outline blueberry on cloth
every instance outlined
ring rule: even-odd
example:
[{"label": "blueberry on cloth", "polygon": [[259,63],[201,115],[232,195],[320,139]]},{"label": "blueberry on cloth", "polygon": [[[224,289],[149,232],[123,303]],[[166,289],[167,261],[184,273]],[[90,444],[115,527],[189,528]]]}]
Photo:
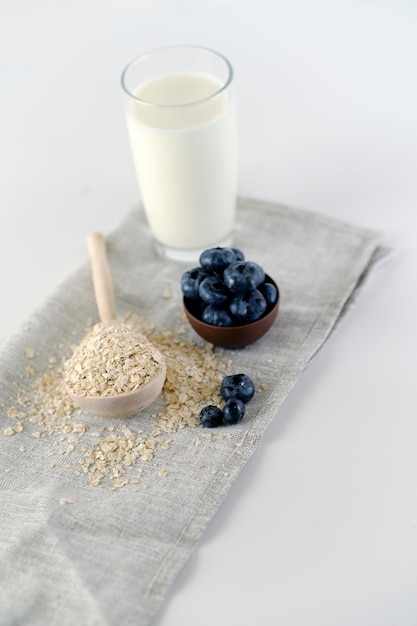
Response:
[{"label": "blueberry on cloth", "polygon": [[266,300],[259,290],[255,289],[255,290],[239,294],[235,296],[230,303],[229,307],[232,314],[238,319],[247,322],[255,321],[261,317],[267,308]]},{"label": "blueberry on cloth", "polygon": [[272,306],[276,303],[278,296],[278,290],[274,284],[267,282],[263,282],[258,288],[264,297],[266,301],[268,306]]},{"label": "blueberry on cloth", "polygon": [[203,426],[210,428],[221,426],[223,422],[223,414],[222,410],[218,407],[213,405],[208,405],[201,410],[200,415],[200,421]]},{"label": "blueberry on cloth", "polygon": [[233,425],[241,422],[245,414],[246,405],[243,401],[237,398],[230,398],[225,404],[223,408],[223,419],[226,424]]},{"label": "blueberry on cloth", "polygon": [[200,283],[199,290],[199,294],[202,300],[204,300],[207,304],[218,305],[224,305],[230,298],[230,292],[227,288],[222,280],[215,276],[209,276]]},{"label": "blueberry on cloth", "polygon": [[190,299],[195,299],[199,298],[199,287],[201,283],[208,275],[208,273],[200,267],[195,267],[195,268],[188,270],[184,272],[181,278],[181,286],[182,292],[184,296]]},{"label": "blueberry on cloth", "polygon": [[265,279],[265,273],[261,266],[254,262],[250,261],[237,261],[239,262],[233,263],[226,268],[223,275],[226,286],[232,291],[236,293],[241,293],[256,289]]},{"label": "blueberry on cloth", "polygon": [[214,271],[223,271],[227,266],[236,261],[236,257],[235,253],[231,248],[225,247],[218,247],[205,250],[201,253],[199,260],[201,266],[206,270],[211,272]]},{"label": "blueberry on cloth", "polygon": [[201,315],[202,321],[208,324],[216,326],[224,327],[228,327],[233,325],[233,320],[231,316],[227,310],[213,305],[207,305],[204,309]]},{"label": "blueberry on cloth", "polygon": [[245,403],[247,403],[253,396],[255,392],[255,388],[251,379],[245,373],[238,373],[240,374],[231,375],[224,377],[221,384],[221,395],[225,401],[233,398],[238,399]]}]

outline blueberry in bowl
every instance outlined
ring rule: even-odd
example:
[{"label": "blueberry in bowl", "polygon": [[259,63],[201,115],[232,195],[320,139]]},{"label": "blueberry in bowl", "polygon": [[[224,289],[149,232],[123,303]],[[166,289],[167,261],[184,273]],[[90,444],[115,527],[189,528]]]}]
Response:
[{"label": "blueberry in bowl", "polygon": [[265,274],[261,266],[255,262],[242,260],[231,264],[225,268],[223,275],[225,283],[228,289],[234,293],[241,293],[253,290],[263,283],[265,279]]},{"label": "blueberry in bowl", "polygon": [[202,267],[196,267],[191,269],[184,272],[181,278],[181,287],[184,297],[191,299],[199,299],[199,288],[202,281],[209,276],[209,273],[205,271]]},{"label": "blueberry in bowl", "polygon": [[260,339],[271,327],[277,317],[280,298],[278,286],[259,264],[245,259],[243,252],[236,248],[211,248],[203,252],[200,257],[200,266],[184,272],[181,282],[184,311],[190,324],[197,334],[210,343],[226,348],[242,348]]}]

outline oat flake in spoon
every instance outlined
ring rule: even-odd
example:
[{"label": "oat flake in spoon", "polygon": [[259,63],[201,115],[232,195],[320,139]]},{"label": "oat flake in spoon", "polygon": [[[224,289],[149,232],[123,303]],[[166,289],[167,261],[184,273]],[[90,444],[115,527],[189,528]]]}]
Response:
[{"label": "oat flake in spoon", "polygon": [[134,327],[115,320],[113,290],[110,272],[107,260],[105,239],[100,233],[91,233],[87,239],[90,255],[95,295],[101,322],[95,325],[92,330],[75,350],[73,356],[64,364],[64,381],[68,392],[75,404],[85,411],[104,417],[128,417],[147,407],[161,392],[166,376],[166,365],[164,357],[142,334],[135,332]]}]

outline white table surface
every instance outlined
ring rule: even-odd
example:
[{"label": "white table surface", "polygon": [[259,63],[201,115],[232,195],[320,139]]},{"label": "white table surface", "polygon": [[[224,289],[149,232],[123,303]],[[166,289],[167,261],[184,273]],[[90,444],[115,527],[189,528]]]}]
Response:
[{"label": "white table surface", "polygon": [[167,603],[154,622],[155,626],[248,626],[254,624],[289,626],[415,626],[417,622],[417,451],[416,367],[417,269],[417,4],[415,0],[333,1],[236,0],[74,0],[70,2],[3,0],[0,7],[0,198],[1,338],[12,334],[63,279],[86,259],[85,234],[93,228],[109,232],[139,197],[126,132],[119,78],[123,66],[143,50],[171,43],[194,43],[213,47],[228,56],[235,68],[239,116],[239,193],[310,209],[388,233],[385,240],[396,247],[397,256],[377,272],[343,326],[302,376],[234,486],[171,591]]}]

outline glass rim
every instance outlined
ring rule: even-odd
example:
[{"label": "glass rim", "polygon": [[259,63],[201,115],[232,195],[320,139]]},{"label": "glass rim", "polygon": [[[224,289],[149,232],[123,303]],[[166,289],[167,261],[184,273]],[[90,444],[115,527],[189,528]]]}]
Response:
[{"label": "glass rim", "polygon": [[[126,65],[121,76],[121,84],[124,91],[129,97],[147,107],[171,109],[193,106],[209,101],[216,97],[227,89],[233,80],[234,74],[233,67],[228,59],[222,54],[208,47],[195,45],[182,44],[165,46],[146,51],[135,58]],[[193,50],[199,50],[208,52],[216,56],[224,62],[228,71],[228,75],[224,84],[216,91],[212,94],[203,98],[189,102],[174,104],[159,104],[145,100],[134,95],[127,87],[125,83],[126,77],[128,72],[134,64],[156,53],[176,49],[188,49]]]}]

